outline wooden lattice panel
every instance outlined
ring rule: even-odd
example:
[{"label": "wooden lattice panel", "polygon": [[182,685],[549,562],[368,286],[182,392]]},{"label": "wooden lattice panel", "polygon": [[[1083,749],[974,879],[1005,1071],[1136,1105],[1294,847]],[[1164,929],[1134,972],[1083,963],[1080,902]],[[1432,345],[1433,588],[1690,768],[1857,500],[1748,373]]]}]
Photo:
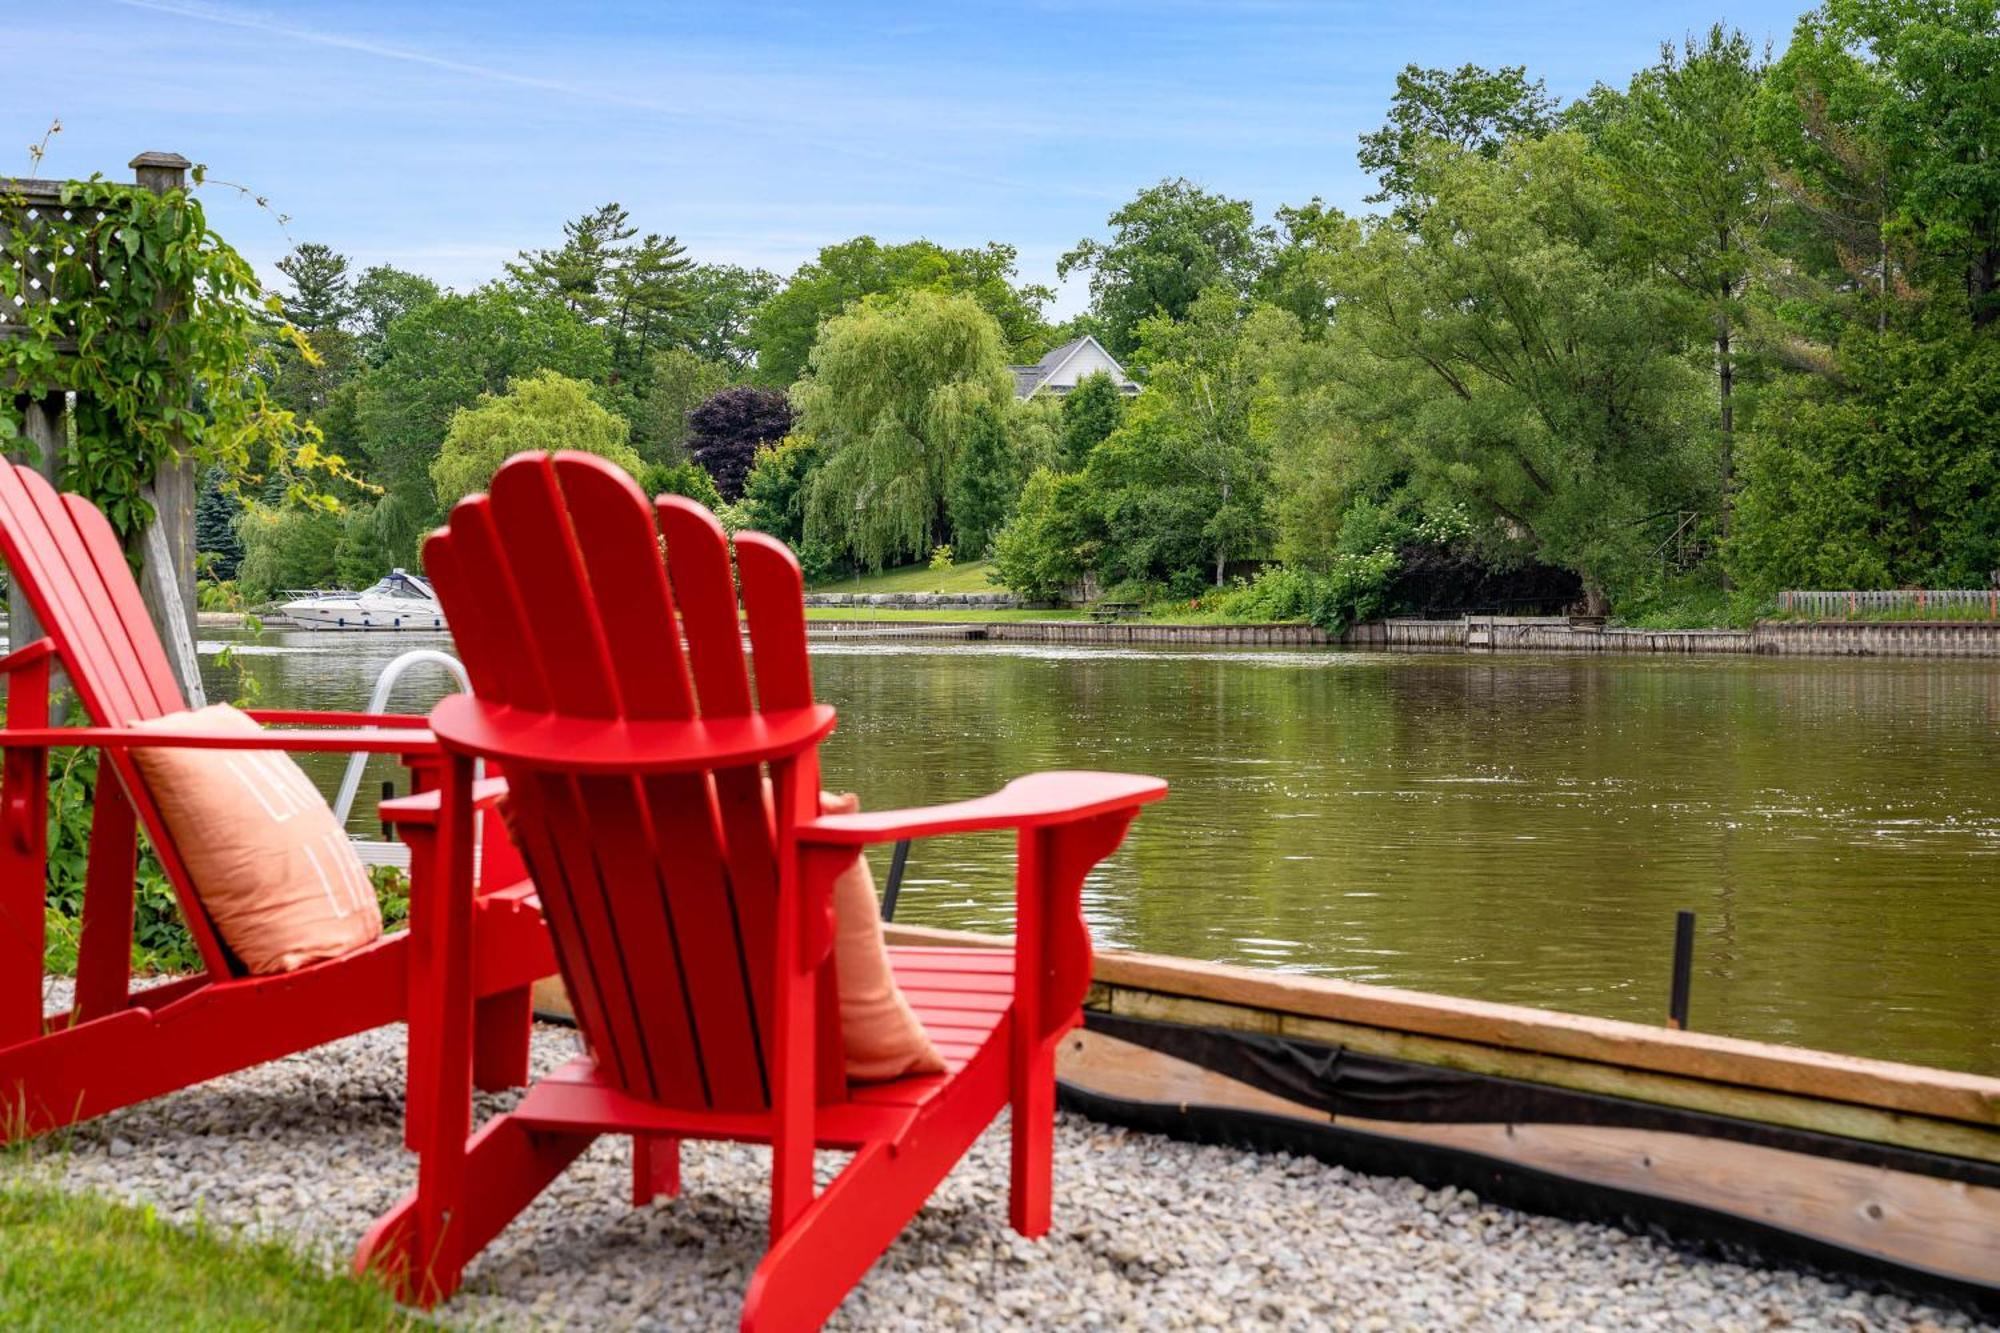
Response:
[{"label": "wooden lattice panel", "polygon": [[[0,338],[23,336],[28,306],[51,299],[54,266],[59,256],[74,253],[65,242],[58,250],[50,225],[57,220],[70,221],[78,215],[61,201],[61,184],[53,181],[0,179],[0,261],[10,274],[4,295],[0,295]],[[56,345],[59,352],[74,350],[73,331]]]}]

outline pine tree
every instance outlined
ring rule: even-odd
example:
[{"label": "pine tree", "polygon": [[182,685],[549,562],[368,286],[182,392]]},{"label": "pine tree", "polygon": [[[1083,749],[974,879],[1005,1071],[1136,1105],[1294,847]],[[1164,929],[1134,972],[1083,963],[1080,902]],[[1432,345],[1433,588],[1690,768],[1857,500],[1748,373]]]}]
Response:
[{"label": "pine tree", "polygon": [[520,262],[507,264],[508,271],[516,280],[534,290],[556,297],[573,311],[596,323],[604,320],[613,303],[612,276],[626,255],[628,243],[637,233],[623,208],[613,201],[563,226],[565,240],[560,248],[520,252]]},{"label": "pine tree", "polygon": [[628,377],[633,369],[644,365],[650,347],[669,331],[673,318],[689,306],[692,298],[686,289],[688,275],[695,266],[675,237],[648,233],[637,246],[623,252],[609,273],[608,285],[611,298],[610,318],[614,361]]},{"label": "pine tree", "polygon": [[355,310],[352,282],[348,275],[349,259],[326,245],[309,242],[300,244],[275,264],[291,282],[294,293],[284,302],[286,318],[307,334],[317,334],[338,328]]},{"label": "pine tree", "polygon": [[243,508],[238,498],[223,489],[227,471],[220,467],[212,467],[204,474],[196,505],[195,518],[197,552],[206,570],[219,580],[234,578],[243,554],[243,548],[237,532],[236,521]]}]

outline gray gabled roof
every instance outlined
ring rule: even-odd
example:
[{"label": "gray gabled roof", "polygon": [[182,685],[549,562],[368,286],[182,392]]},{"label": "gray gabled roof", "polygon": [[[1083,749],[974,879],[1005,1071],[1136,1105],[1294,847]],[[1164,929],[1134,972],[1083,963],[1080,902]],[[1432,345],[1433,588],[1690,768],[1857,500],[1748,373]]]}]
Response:
[{"label": "gray gabled roof", "polygon": [[1091,335],[1086,334],[1066,342],[1050,350],[1034,366],[1018,365],[1008,367],[1014,376],[1017,396],[1024,399],[1031,396],[1053,377],[1086,346],[1094,346],[1116,370],[1114,380],[1123,392],[1137,392],[1138,385],[1125,373],[1121,364]]}]

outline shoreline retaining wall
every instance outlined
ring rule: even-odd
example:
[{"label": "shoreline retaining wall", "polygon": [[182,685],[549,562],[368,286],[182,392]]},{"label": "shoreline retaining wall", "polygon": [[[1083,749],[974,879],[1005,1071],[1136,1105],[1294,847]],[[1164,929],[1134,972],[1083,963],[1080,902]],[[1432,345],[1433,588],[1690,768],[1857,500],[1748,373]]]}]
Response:
[{"label": "shoreline retaining wall", "polygon": [[1108,645],[1271,646],[1301,647],[1334,645],[1380,650],[1923,657],[1948,658],[2000,658],[2000,626],[1990,622],[1761,622],[1752,630],[1658,630],[1611,627],[1557,617],[1471,617],[1455,620],[1389,619],[1358,624],[1336,638],[1309,624],[1174,624],[1141,621],[963,621],[807,622],[813,638],[899,638]]}]

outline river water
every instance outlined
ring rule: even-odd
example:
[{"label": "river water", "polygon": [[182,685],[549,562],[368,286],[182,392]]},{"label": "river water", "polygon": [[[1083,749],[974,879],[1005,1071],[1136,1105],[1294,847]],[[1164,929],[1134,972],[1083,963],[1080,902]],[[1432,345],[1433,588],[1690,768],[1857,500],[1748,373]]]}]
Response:
[{"label": "river water", "polygon": [[[870,809],[984,793],[1020,773],[1051,767],[1119,768],[1165,776],[1173,789],[1086,887],[1086,911],[1100,943],[1648,1022],[1664,1021],[1675,909],[1698,912],[1691,1026],[1703,1030],[2000,1075],[2000,670],[1982,663],[1668,657],[1411,655],[1320,650],[1200,650],[884,642],[815,646],[816,688],[841,714],[823,757],[828,786],[859,791]],[[450,645],[422,635],[326,635],[271,631],[204,637],[204,667],[217,698],[237,692],[214,652],[229,643],[264,706],[361,707],[382,664],[408,647]],[[1005,931],[1012,920],[1011,840],[990,836],[918,844],[897,918],[921,924]],[[420,712],[448,686],[426,669],[407,678],[392,706]],[[371,769],[354,825],[365,826],[385,766]],[[339,778],[335,764],[314,769],[329,793]]]}]

